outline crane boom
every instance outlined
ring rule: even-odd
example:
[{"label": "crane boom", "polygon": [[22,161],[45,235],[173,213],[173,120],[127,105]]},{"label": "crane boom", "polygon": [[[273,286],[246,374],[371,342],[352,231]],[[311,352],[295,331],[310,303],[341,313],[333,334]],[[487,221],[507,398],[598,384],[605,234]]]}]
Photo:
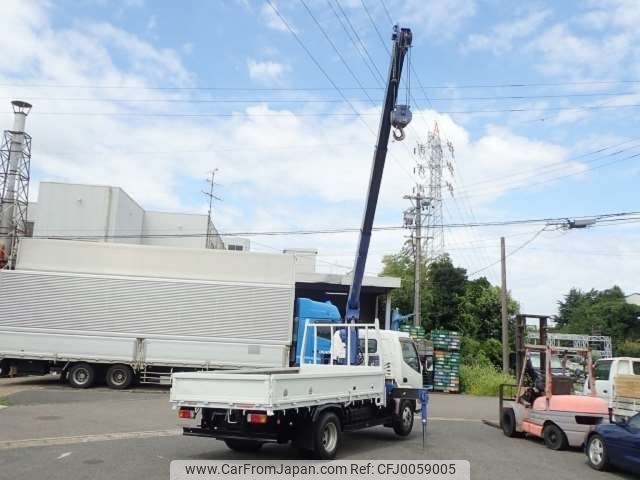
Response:
[{"label": "crane boom", "polygon": [[396,105],[404,59],[412,43],[412,31],[407,28],[399,28],[396,24],[392,34],[393,47],[386,88],[384,104],[382,109],[376,146],[374,152],[368,190],[356,257],[354,263],[353,275],[348,296],[345,317],[345,321],[355,323],[360,318],[360,295],[376,209],[387,152],[389,138],[392,126],[399,130],[399,135],[394,134],[394,138],[401,141],[404,137],[403,129],[411,120],[411,113],[408,105]]}]

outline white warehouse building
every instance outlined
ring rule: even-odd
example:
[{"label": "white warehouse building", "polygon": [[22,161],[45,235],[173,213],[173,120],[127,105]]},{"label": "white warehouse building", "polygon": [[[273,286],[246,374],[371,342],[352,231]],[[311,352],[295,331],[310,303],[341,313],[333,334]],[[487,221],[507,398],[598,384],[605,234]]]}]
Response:
[{"label": "white warehouse building", "polygon": [[234,237],[223,238],[209,221],[207,215],[164,212],[146,211],[129,195],[119,187],[52,182],[40,182],[38,201],[29,203],[28,210],[29,229],[34,237],[47,238],[69,238],[89,241],[197,248],[211,248],[243,251],[250,250],[250,240],[242,238]]}]

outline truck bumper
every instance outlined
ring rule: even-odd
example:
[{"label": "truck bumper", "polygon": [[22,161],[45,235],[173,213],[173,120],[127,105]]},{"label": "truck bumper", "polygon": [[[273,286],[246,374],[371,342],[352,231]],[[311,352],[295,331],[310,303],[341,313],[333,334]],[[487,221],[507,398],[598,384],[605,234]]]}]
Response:
[{"label": "truck bumper", "polygon": [[183,435],[188,436],[208,437],[223,440],[231,439],[242,440],[250,440],[265,443],[278,443],[278,439],[276,434],[263,433],[259,435],[253,433],[238,431],[234,431],[219,429],[215,430],[205,429],[197,427],[183,427]]}]

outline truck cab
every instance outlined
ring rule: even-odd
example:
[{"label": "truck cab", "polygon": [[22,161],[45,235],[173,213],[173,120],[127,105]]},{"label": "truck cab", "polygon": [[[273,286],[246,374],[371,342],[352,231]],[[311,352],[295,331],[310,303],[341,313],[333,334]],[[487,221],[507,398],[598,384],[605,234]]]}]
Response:
[{"label": "truck cab", "polygon": [[[611,400],[615,395],[614,380],[621,375],[635,375],[640,376],[640,358],[626,357],[616,357],[597,360],[594,365],[594,374],[596,395],[607,400]],[[591,394],[591,385],[586,381],[583,388],[583,394]]]}]

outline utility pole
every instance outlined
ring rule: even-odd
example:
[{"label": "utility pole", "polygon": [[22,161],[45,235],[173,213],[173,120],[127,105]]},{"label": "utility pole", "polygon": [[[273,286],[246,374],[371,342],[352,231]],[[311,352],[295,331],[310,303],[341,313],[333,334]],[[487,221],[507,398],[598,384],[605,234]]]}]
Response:
[{"label": "utility pole", "polygon": [[422,205],[423,199],[418,189],[415,201],[416,203],[417,212],[415,218],[416,227],[415,234],[415,269],[414,273],[415,277],[414,282],[414,326],[419,327],[421,324],[421,295],[420,291],[421,277],[422,249],[421,241],[422,239]]},{"label": "utility pole", "polygon": [[422,244],[423,234],[423,211],[429,204],[428,200],[423,194],[423,185],[418,184],[413,188],[414,195],[405,195],[403,198],[411,201],[412,206],[404,212],[404,227],[413,229],[410,240],[414,261],[414,326],[421,326],[421,294],[420,290],[421,284],[421,274],[423,259],[423,248]]},{"label": "utility pole", "polygon": [[502,345],[503,371],[507,374],[509,370],[509,349],[508,322],[507,299],[506,270],[505,238],[502,236],[500,240],[501,244],[501,312],[502,334]]},{"label": "utility pole", "polygon": [[207,197],[209,201],[208,216],[206,238],[206,243],[205,248],[213,248],[212,236],[213,226],[212,217],[212,213],[213,201],[216,200],[221,201],[221,198],[214,195],[214,186],[219,184],[215,184],[215,176],[219,168],[216,168],[209,173],[209,177],[207,178],[207,182],[209,185],[209,191],[201,191]]}]

